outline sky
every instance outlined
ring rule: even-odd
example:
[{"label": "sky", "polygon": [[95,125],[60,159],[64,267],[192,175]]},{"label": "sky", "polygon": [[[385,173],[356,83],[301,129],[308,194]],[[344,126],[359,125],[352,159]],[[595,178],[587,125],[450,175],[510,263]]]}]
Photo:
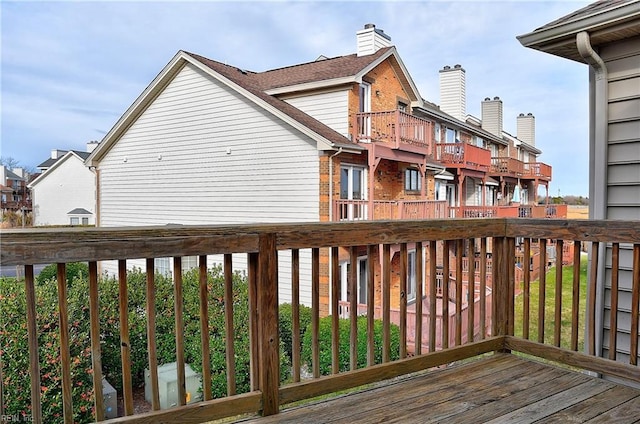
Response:
[{"label": "sky", "polygon": [[23,167],[34,168],[49,157],[52,149],[85,150],[87,141],[100,141],[131,104],[179,50],[185,50],[247,70],[260,71],[312,61],[321,55],[332,57],[356,53],[356,32],[370,22],[389,35],[423,98],[439,105],[439,69],[460,63],[466,71],[467,113],[480,118],[480,103],[485,97],[501,97],[504,109],[504,130],[515,135],[518,113],[533,113],[536,119],[536,147],[543,151],[538,160],[554,167],[549,195],[588,195],[588,66],[522,47],[516,38],[586,5],[586,1],[342,1],[262,1],[240,2],[208,1],[179,2],[169,1],[0,1],[1,39],[1,79],[0,156],[17,160]]}]

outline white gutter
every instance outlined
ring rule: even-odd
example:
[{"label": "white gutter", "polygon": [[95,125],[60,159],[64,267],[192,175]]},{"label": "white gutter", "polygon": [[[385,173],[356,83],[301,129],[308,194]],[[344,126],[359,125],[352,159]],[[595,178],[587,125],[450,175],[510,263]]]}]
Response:
[{"label": "white gutter", "polygon": [[[608,73],[605,62],[592,48],[589,35],[585,30],[576,34],[576,44],[580,55],[591,68],[590,77],[590,125],[589,194],[590,202],[589,219],[607,219],[607,168],[608,156],[607,152],[608,142]],[[593,331],[600,329],[595,335],[596,345],[596,355],[602,356],[604,314],[605,276],[605,243],[600,243],[598,250],[598,267],[596,301],[596,327],[586,331]],[[590,253],[588,270],[590,274],[593,251]],[[591,282],[591,275],[587,278]]]}]

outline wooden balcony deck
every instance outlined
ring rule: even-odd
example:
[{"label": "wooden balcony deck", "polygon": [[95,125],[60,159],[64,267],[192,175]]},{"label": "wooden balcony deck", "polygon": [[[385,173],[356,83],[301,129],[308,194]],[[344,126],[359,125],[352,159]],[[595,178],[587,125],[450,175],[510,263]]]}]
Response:
[{"label": "wooden balcony deck", "polygon": [[511,354],[499,353],[474,361],[387,381],[369,388],[328,400],[283,410],[278,415],[240,420],[243,424],[294,423],[388,423],[419,424],[445,422],[450,423],[532,423],[601,422],[634,423],[640,418],[640,389],[620,385],[570,370],[527,359]]}]

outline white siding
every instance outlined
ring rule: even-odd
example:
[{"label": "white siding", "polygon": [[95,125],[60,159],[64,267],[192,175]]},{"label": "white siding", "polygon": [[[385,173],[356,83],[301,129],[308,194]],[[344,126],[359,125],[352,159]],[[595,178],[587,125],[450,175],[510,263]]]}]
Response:
[{"label": "white siding", "polygon": [[95,174],[86,167],[81,159],[72,154],[67,154],[56,167],[52,168],[46,172],[32,189],[34,220],[36,226],[55,225],[70,225],[68,212],[77,208],[82,208],[92,213],[89,217],[89,225],[95,224]]},{"label": "white siding", "polygon": [[[268,222],[306,222],[319,220],[319,159],[315,142],[285,123],[191,65],[187,65],[138,118],[100,162],[100,226],[186,224],[216,224]],[[285,302],[290,295],[288,283],[282,282],[280,300]],[[244,268],[245,256],[241,255],[233,260],[239,270]],[[310,267],[310,259],[301,257],[302,267]],[[281,259],[281,270],[284,276],[288,267]]]},{"label": "white siding", "polygon": [[348,108],[348,91],[335,91],[309,95],[302,97],[283,99],[287,102],[328,126],[346,137],[349,137]]},{"label": "white siding", "polygon": [[[607,64],[609,81],[608,152],[607,175],[607,219],[627,219],[636,220],[640,219],[640,36],[621,42],[602,47],[600,54]],[[632,261],[632,245],[620,245],[619,301],[617,345],[617,358],[628,363],[630,340]],[[606,260],[603,333],[603,356],[608,355],[609,343],[609,327],[611,296],[611,248],[607,248]]]}]

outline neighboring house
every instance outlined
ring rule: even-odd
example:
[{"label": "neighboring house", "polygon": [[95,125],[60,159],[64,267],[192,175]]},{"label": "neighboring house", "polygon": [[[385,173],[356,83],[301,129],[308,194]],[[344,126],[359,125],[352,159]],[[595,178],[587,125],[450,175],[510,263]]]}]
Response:
[{"label": "neighboring house", "polygon": [[[640,220],[640,1],[618,0],[597,2],[517,38],[524,46],[586,64],[589,68],[590,108],[590,163],[589,218],[594,219],[617,219]],[[617,335],[616,359],[629,363],[629,341],[633,254],[632,245],[620,245],[619,303],[618,323],[620,329]],[[610,342],[609,323],[611,303],[611,267],[612,247],[600,246],[599,258],[606,258],[606,264],[598,278],[597,306],[599,311],[596,320],[595,335],[602,356],[609,356]]]},{"label": "neighboring house", "polygon": [[3,211],[19,211],[23,213],[31,211],[32,206],[30,193],[27,186],[28,174],[21,168],[10,169],[3,165],[0,165],[0,208]]},{"label": "neighboring house", "polygon": [[[492,143],[497,144],[494,156],[517,155],[525,141],[513,139],[513,149],[502,133],[501,107],[495,120],[501,130],[494,132],[481,122],[468,124],[463,113],[458,119],[424,100],[387,34],[370,24],[356,34],[357,53],[333,58],[321,56],[315,61],[262,72],[247,71],[180,50],[117,122],[85,162],[96,169],[97,181],[98,226],[239,223],[265,222],[276,223],[377,219],[442,218],[450,216],[447,207],[498,205],[502,191],[510,198],[509,182],[491,177]],[[355,265],[349,252],[340,252],[340,300],[356,296],[360,302],[366,298],[366,274],[370,260],[380,267],[380,258],[367,256],[366,249],[355,252]],[[329,258],[324,249],[321,253],[320,297],[324,315],[329,311]],[[348,293],[351,265],[356,266],[358,293]],[[301,252],[301,269],[311,270],[311,252]],[[280,301],[289,301],[289,282],[281,280]],[[310,281],[303,281],[302,302],[310,304]],[[415,246],[408,246],[409,269],[415,269]],[[156,260],[156,270],[170,270],[169,258]],[[286,276],[290,259],[281,254],[279,267]],[[520,156],[517,160],[532,160],[540,151],[530,146],[533,156]],[[392,266],[399,266],[398,246],[394,247]],[[527,180],[524,171],[513,179],[513,184]],[[415,277],[409,284],[409,298],[415,291]],[[376,289],[376,301],[380,301],[380,290]],[[453,216],[466,216],[453,209]],[[233,263],[242,266],[242,257]],[[483,121],[493,122],[488,114]],[[391,303],[399,301],[397,293]]]},{"label": "neighboring house", "polygon": [[[63,151],[56,149],[52,151],[51,157],[37,167],[44,172],[29,184],[32,193],[34,221],[34,226],[59,225],[95,225],[96,200],[95,175],[84,163],[90,153],[75,150]],[[95,143],[88,143],[87,148],[89,150],[95,147]]]}]

